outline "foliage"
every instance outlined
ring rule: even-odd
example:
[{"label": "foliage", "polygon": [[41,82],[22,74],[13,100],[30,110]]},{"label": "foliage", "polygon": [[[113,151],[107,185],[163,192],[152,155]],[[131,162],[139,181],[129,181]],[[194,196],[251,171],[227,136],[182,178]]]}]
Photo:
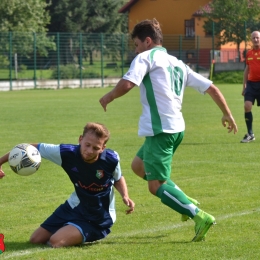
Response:
[{"label": "foliage", "polygon": [[260,147],[259,135],[260,137],[260,109],[254,109],[256,141],[247,145],[239,143],[246,131],[243,113],[243,98],[241,94],[241,85],[218,85],[226,98],[239,128],[239,134],[228,134],[226,129],[221,125],[221,112],[208,95],[201,95],[190,88],[186,89],[182,111],[186,122],[186,128],[184,140],[175,153],[172,165],[172,180],[189,195],[199,200],[201,208],[215,216],[218,224],[208,232],[205,242],[191,243],[190,241],[194,235],[194,224],[191,219],[186,223],[180,222],[180,216],[161,203],[158,198],[149,193],[146,182],[133,174],[130,167],[131,161],[144,139],[137,137],[138,118],[141,112],[139,91],[136,87],[126,95],[113,101],[104,112],[97,100],[111,89],[109,88],[53,90],[33,90],[1,92],[1,123],[0,134],[1,138],[0,155],[4,154],[16,144],[23,142],[76,143],[85,123],[89,121],[101,122],[107,125],[112,135],[106,147],[114,149],[119,153],[121,160],[121,167],[128,184],[129,194],[136,204],[135,212],[129,216],[124,213],[126,207],[116,191],[116,199],[117,219],[108,237],[100,242],[77,247],[53,249],[45,245],[32,245],[28,242],[30,235],[59,204],[64,202],[73,190],[73,186],[62,168],[44,159],[38,173],[28,177],[21,177],[13,173],[7,164],[3,165],[6,176],[0,182],[1,198],[0,209],[1,215],[0,230],[5,236],[6,251],[1,255],[0,259],[29,260],[75,260],[97,259],[114,260],[180,259],[205,260],[234,260],[259,259],[260,227],[259,187],[260,177],[259,172],[260,164],[258,151]]},{"label": "foliage", "polygon": [[[1,52],[10,54],[10,50],[9,48],[10,42],[12,47],[11,54],[19,52],[20,56],[29,57],[34,55],[33,50],[33,46],[37,47],[37,53],[42,55],[47,56],[48,52],[47,49],[55,49],[55,45],[52,37],[47,37],[46,32],[47,31],[46,26],[50,21],[50,17],[48,13],[45,9],[48,5],[45,0],[12,0],[14,1],[6,0],[1,0],[0,11],[0,50]],[[37,42],[35,42],[35,34],[38,33]]]},{"label": "foliage", "polygon": [[236,44],[239,52],[241,42],[245,41],[247,34],[251,31],[255,30],[260,24],[259,18],[260,8],[258,0],[236,0],[238,1],[230,0],[214,0],[209,3],[209,10],[202,9],[202,16],[208,18],[205,22],[204,27],[205,31],[212,34],[213,30],[213,21],[214,23],[214,33],[219,37],[218,45],[222,45],[231,42]]},{"label": "foliage", "polygon": [[222,72],[216,73],[213,75],[213,79],[214,83],[218,83],[233,84],[241,84],[242,87],[243,80],[243,76],[244,72],[242,71],[230,71],[228,72]]},{"label": "foliage", "polygon": [[[106,53],[114,53],[115,46],[110,44],[100,45],[100,38],[99,34],[103,33],[106,34],[127,33],[127,16],[118,13],[119,8],[123,5],[124,1],[112,0],[102,1],[84,0],[86,1],[78,0],[54,0],[49,8],[51,19],[51,23],[48,29],[53,32],[65,32],[70,33],[71,42],[75,38],[74,34],[79,32],[82,33],[86,33],[88,34],[82,38],[83,42],[88,42],[87,47],[84,47],[82,55],[89,58],[89,64],[93,65],[93,52],[102,48],[106,49]],[[79,50],[79,40],[78,43],[75,47]],[[60,58],[64,60],[64,57]],[[95,37],[93,38],[94,33]]]},{"label": "foliage", "polygon": [[[80,77],[80,71],[79,66],[75,65],[76,64],[72,65],[72,64],[70,65],[62,65],[59,67],[59,71],[58,72],[58,68],[55,68],[51,76],[52,79],[58,79],[58,77],[62,79],[79,79]],[[94,72],[95,71],[82,70],[82,78],[100,78],[100,73]]]},{"label": "foliage", "polygon": [[7,68],[9,66],[9,62],[7,56],[3,55],[0,55],[0,63],[2,68],[6,68],[5,67]]},{"label": "foliage", "polygon": [[123,5],[124,1],[112,0],[102,1],[84,0],[86,1],[78,0],[53,0],[51,5],[48,7],[51,17],[51,23],[48,27],[50,31],[55,32],[76,32],[99,33],[113,33],[117,32],[122,33],[127,33],[127,28],[126,26],[127,22],[127,17],[124,15],[118,13],[119,8]]},{"label": "foliage", "polygon": [[50,17],[48,13],[45,9],[48,5],[45,0],[25,0],[27,1],[21,0],[1,0],[0,11],[0,32],[7,32],[11,31],[24,32],[46,32],[46,25],[50,22]]}]

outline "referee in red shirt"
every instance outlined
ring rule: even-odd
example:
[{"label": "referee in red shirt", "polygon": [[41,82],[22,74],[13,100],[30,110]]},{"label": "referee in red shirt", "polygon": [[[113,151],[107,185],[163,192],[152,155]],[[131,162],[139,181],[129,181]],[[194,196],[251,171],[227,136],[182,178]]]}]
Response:
[{"label": "referee in red shirt", "polygon": [[251,111],[254,104],[255,100],[257,101],[257,106],[260,106],[260,32],[254,31],[251,35],[251,40],[253,45],[253,49],[249,50],[246,55],[246,66],[244,71],[244,75],[242,95],[244,96],[244,102],[245,120],[247,129],[247,133],[241,141],[241,143],[246,143],[256,140],[254,135],[252,126],[253,122],[253,116]]}]

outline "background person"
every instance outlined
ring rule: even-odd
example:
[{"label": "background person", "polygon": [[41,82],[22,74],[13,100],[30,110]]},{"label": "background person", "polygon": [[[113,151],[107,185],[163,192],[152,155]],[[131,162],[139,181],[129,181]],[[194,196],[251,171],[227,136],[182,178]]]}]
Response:
[{"label": "background person", "polygon": [[[53,162],[61,166],[68,175],[74,186],[75,190],[68,199],[55,210],[53,214],[42,223],[39,228],[35,230],[29,241],[34,244],[48,244],[53,247],[63,247],[77,245],[86,242],[91,242],[102,239],[110,233],[110,229],[116,219],[115,206],[115,201],[113,187],[114,186],[122,196],[123,202],[130,208],[125,212],[128,214],[133,212],[135,204],[129,197],[126,183],[121,171],[119,160],[119,155],[114,151],[106,148],[106,144],[109,138],[110,134],[106,127],[102,124],[89,122],[84,128],[83,134],[79,138],[79,144],[75,145],[71,144],[62,144],[58,145],[42,143],[36,144],[31,144],[37,147],[42,157]],[[0,159],[0,179],[5,175],[2,169],[2,164],[8,161],[9,152]]]},{"label": "background person", "polygon": [[254,31],[251,35],[251,40],[253,45],[253,49],[249,50],[246,55],[246,66],[244,72],[242,95],[244,96],[244,116],[247,129],[247,132],[244,137],[241,141],[241,143],[247,143],[255,140],[255,138],[252,125],[253,125],[252,104],[253,106],[256,99],[257,101],[257,106],[260,106],[260,32]]},{"label": "background person", "polygon": [[197,90],[203,94],[208,93],[219,107],[223,113],[222,124],[228,127],[229,131],[237,132],[237,127],[223,95],[217,87],[213,85],[211,81],[194,72],[186,65],[175,57],[167,54],[166,49],[162,47],[162,43],[163,37],[159,22],[155,19],[142,21],[135,26],[131,35],[135,45],[135,51],[137,55],[132,62],[128,71],[113,89],[105,95],[99,101],[105,111],[109,103],[130,91],[135,85],[140,87],[141,100],[142,106],[142,114],[139,121],[139,129],[138,134],[145,137],[145,142],[138,152],[132,163],[132,169],[139,176],[148,180],[149,191],[154,195],[160,198],[162,203],[183,215],[193,219],[195,222],[195,236],[192,241],[199,241],[204,240],[207,232],[213,223],[215,223],[215,218],[209,214],[199,209],[185,194],[170,178],[171,170],[172,157],[183,138],[185,126],[184,120],[181,112],[184,90],[186,86],[190,86]]}]

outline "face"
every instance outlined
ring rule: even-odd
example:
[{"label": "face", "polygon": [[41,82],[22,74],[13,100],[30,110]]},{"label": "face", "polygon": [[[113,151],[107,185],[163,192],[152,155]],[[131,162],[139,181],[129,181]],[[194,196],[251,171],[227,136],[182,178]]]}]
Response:
[{"label": "face", "polygon": [[96,161],[101,153],[102,153],[106,146],[104,142],[104,139],[100,138],[99,138],[94,134],[90,132],[89,132],[84,135],[79,137],[80,151],[81,155],[84,161],[88,163],[92,163]]},{"label": "face", "polygon": [[138,38],[137,37],[133,39],[135,47],[135,53],[138,54],[150,49],[151,47],[151,45],[152,41],[150,37],[146,37],[146,38],[143,42]]},{"label": "face", "polygon": [[251,40],[253,44],[253,47],[256,49],[260,48],[260,33],[256,31],[254,32],[253,32],[251,36]]}]

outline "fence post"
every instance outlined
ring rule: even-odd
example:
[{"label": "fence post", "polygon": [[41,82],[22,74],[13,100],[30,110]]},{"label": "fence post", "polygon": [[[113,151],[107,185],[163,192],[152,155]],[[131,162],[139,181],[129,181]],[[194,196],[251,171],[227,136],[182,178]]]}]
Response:
[{"label": "fence post", "polygon": [[123,78],[124,72],[124,51],[125,53],[124,46],[124,34],[122,34],[121,41],[121,69],[122,67],[121,72]]},{"label": "fence post", "polygon": [[60,35],[58,31],[57,36],[57,73],[58,87],[57,87],[59,90],[60,86]]},{"label": "fence post", "polygon": [[244,34],[245,46],[244,55],[243,56],[245,65],[246,67],[246,56],[247,48],[246,50],[247,44],[247,34],[246,30],[247,24],[245,20],[244,25]]},{"label": "fence post", "polygon": [[34,41],[34,47],[33,45],[34,49],[34,88],[36,88],[36,83],[37,85],[36,80],[36,34],[34,31],[33,35]]},{"label": "fence post", "polygon": [[79,37],[80,35],[80,47],[79,45],[80,50],[78,51],[80,51],[79,55],[79,59],[80,73],[80,88],[82,88],[82,33],[80,33]]},{"label": "fence post", "polygon": [[101,33],[101,86],[104,87],[104,75],[103,60],[103,39],[104,41],[103,37],[103,33]]},{"label": "fence post", "polygon": [[12,32],[9,32],[9,63],[10,61],[9,66],[9,73],[10,87],[10,91],[12,91]]},{"label": "fence post", "polygon": [[210,62],[211,64],[213,59],[214,61],[215,59],[215,45],[214,40],[215,36],[214,38],[215,32],[215,24],[213,20],[212,23],[212,60]]}]

